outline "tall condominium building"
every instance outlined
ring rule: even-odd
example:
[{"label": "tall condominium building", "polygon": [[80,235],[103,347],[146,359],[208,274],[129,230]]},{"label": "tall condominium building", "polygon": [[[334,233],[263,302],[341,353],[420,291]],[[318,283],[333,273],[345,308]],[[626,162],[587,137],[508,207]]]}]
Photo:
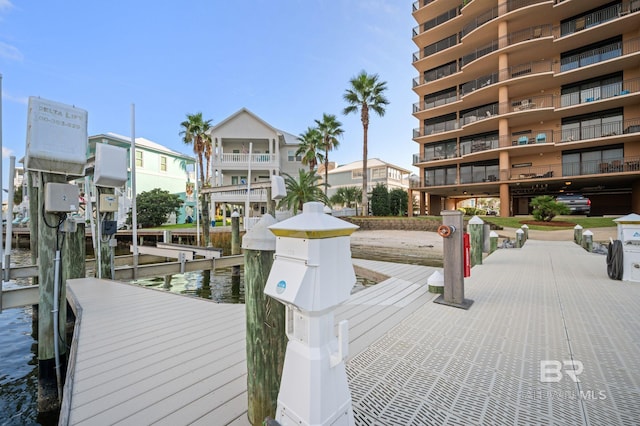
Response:
[{"label": "tall condominium building", "polygon": [[413,114],[420,122],[412,137],[420,148],[412,162],[420,169],[420,183],[411,190],[420,195],[420,213],[438,214],[442,209],[453,209],[459,201],[472,197],[500,197],[500,216],[529,213],[531,199],[536,196],[578,192],[591,198],[591,214],[623,214],[640,211],[640,0],[603,1],[595,0],[418,0],[413,5],[413,15],[418,24],[413,31],[413,39],[419,49],[413,56],[413,64],[418,72],[412,87],[420,100],[413,105]]}]

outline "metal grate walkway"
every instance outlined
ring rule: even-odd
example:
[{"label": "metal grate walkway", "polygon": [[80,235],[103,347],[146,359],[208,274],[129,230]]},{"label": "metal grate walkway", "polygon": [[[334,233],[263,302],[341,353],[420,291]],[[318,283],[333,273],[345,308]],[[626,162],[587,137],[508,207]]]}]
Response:
[{"label": "metal grate walkway", "polygon": [[[553,242],[529,240],[523,249],[500,250],[485,259],[483,264],[473,268],[471,278],[466,279],[465,296],[476,301],[470,310],[466,311],[432,303],[427,303],[351,360],[347,366],[357,425],[480,425],[533,424],[582,425],[637,425],[640,417],[640,327],[638,320],[640,301],[640,283],[613,281],[607,278],[605,256],[588,253],[570,242]],[[560,381],[543,384],[540,379],[541,362],[569,362],[558,374],[547,375]],[[582,365],[578,383],[574,383],[567,371]]]}]

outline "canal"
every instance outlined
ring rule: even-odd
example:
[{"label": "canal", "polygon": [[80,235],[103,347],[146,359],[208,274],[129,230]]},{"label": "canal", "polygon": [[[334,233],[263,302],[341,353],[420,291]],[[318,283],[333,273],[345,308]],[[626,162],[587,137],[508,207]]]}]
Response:
[{"label": "canal", "polygon": [[[0,315],[0,426],[42,425],[47,426],[57,424],[57,418],[38,416],[37,409],[37,336],[32,335],[32,307],[6,309]],[[171,276],[170,279],[163,277],[139,280],[135,283],[143,286],[190,296],[206,298],[219,303],[244,303],[243,269],[241,266],[240,285],[232,285],[232,268],[218,269],[206,283],[203,272],[193,272]],[[12,265],[31,265],[30,252],[25,249],[13,249],[11,257]],[[359,291],[376,282],[358,276],[353,292]],[[4,289],[30,284],[29,278],[4,283]]]}]

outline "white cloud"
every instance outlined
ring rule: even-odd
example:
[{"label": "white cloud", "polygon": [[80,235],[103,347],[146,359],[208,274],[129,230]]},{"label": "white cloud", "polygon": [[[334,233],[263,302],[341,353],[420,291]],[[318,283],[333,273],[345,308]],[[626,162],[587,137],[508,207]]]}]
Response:
[{"label": "white cloud", "polygon": [[13,154],[13,150],[10,149],[4,146],[2,148],[2,158],[8,158]]},{"label": "white cloud", "polygon": [[3,42],[0,42],[0,57],[11,60],[18,61],[23,61],[23,54],[14,46],[7,44]]},{"label": "white cloud", "polygon": [[10,0],[0,0],[0,12],[8,11],[9,10],[13,8],[13,5]]},{"label": "white cloud", "polygon": [[7,101],[16,103],[21,104],[28,105],[28,97],[24,97],[14,96],[10,94],[9,94],[5,91],[3,91],[2,96],[3,99]]}]

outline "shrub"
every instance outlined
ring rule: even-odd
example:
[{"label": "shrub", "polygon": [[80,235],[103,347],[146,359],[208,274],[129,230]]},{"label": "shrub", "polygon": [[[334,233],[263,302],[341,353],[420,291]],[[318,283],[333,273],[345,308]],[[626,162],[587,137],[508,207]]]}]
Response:
[{"label": "shrub", "polygon": [[530,205],[533,209],[532,214],[535,220],[550,222],[556,215],[569,214],[570,212],[569,208],[564,204],[556,202],[552,196],[546,195],[538,196],[532,199]]}]

